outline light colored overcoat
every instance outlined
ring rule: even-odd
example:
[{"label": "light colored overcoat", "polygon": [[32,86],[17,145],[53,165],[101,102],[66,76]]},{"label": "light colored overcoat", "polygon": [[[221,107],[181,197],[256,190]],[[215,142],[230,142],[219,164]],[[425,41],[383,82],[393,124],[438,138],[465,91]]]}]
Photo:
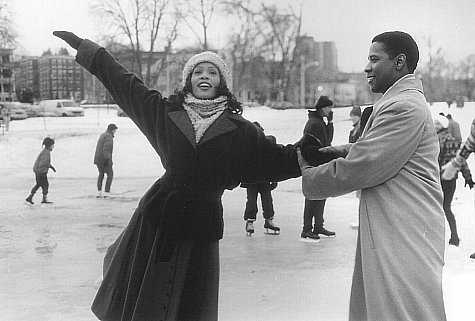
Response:
[{"label": "light colored overcoat", "polygon": [[351,294],[349,320],[354,321],[446,321],[442,289],[442,272],[444,261],[444,241],[445,225],[437,159],[439,151],[438,139],[422,89],[422,83],[412,75],[407,75],[396,82],[375,105],[362,136],[356,143],[343,146],[349,151],[345,158],[339,158],[318,167],[308,167],[302,171],[302,186],[305,197],[311,199],[323,199],[337,196],[361,189],[359,212],[359,229]]}]

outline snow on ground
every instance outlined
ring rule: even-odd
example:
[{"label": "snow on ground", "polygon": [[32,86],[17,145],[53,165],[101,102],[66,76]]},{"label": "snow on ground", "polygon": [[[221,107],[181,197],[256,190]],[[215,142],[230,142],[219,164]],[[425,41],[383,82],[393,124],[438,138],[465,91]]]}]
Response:
[{"label": "snow on ground", "polygon": [[[96,320],[89,308],[96,292],[105,250],[115,239],[127,223],[140,197],[164,171],[155,153],[129,118],[117,117],[114,109],[87,109],[84,118],[36,118],[11,122],[10,131],[0,136],[0,320],[15,321]],[[323,239],[318,243],[306,243],[298,241],[302,223],[303,201],[299,178],[280,183],[273,193],[277,224],[283,229],[280,236],[263,234],[263,220],[259,212],[254,237],[245,237],[243,211],[245,203],[245,189],[238,188],[224,194],[225,234],[221,244],[220,320],[231,321],[249,320],[264,321],[305,321],[309,320],[338,321],[347,319],[350,288],[357,232],[348,227],[357,217],[357,198],[352,194],[328,200],[325,213],[326,227],[337,232],[337,238]],[[461,178],[453,205],[462,242],[459,248],[447,245],[444,278],[445,302],[449,321],[473,321],[472,301],[475,296],[475,262],[468,257],[475,249],[474,193],[464,187]],[[272,110],[265,107],[245,109],[243,116],[252,121],[256,120],[281,143],[293,143],[300,138],[307,116],[307,110]],[[96,200],[95,195],[96,169],[92,161],[97,138],[111,122],[118,124],[114,147],[114,166],[115,176],[112,190],[118,196],[107,200]],[[37,204],[41,201],[37,193],[35,206],[31,208],[21,204],[34,183],[32,165],[41,148],[42,139],[47,135],[57,140],[51,159],[58,173],[50,173],[50,199],[56,203],[48,208]],[[345,143],[350,129],[349,108],[334,109],[335,133],[334,144]],[[464,108],[451,108],[450,112],[461,125],[462,136],[466,136],[475,113],[475,103],[467,103]],[[434,114],[447,109],[446,103],[436,103],[430,108]],[[473,155],[469,160],[470,167],[475,170]]]}]

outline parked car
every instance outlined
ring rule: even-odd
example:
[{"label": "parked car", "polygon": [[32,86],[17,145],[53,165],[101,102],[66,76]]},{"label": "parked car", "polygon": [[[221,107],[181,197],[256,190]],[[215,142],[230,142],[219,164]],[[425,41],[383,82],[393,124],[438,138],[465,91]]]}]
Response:
[{"label": "parked car", "polygon": [[84,108],[80,107],[79,104],[72,100],[60,99],[56,99],[54,100],[46,100],[40,101],[40,103],[34,108],[38,116],[63,117],[84,116]]},{"label": "parked car", "polygon": [[16,102],[11,102],[5,101],[7,102],[0,102],[0,110],[6,110],[3,108],[7,108],[8,112],[9,117],[10,115],[10,120],[22,120],[28,118],[26,111],[21,108],[20,107],[20,103]]},{"label": "parked car", "polygon": [[10,119],[13,120],[22,120],[28,118],[28,116],[25,110],[18,107],[11,107],[10,110]]}]

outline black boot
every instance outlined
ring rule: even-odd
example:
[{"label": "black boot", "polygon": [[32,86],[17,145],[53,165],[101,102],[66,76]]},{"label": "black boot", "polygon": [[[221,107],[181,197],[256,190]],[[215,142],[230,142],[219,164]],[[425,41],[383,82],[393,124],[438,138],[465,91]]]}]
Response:
[{"label": "black boot", "polygon": [[320,227],[322,228],[314,228],[314,229],[313,233],[317,235],[323,235],[327,237],[335,237],[336,233],[335,232],[326,230],[324,227]]},{"label": "black boot", "polygon": [[29,195],[25,200],[28,205],[33,205],[34,203],[32,199],[33,197],[33,195]]},{"label": "black boot", "polygon": [[41,203],[44,204],[52,204],[54,203],[48,200],[46,195],[44,195]]},{"label": "black boot", "polygon": [[[266,234],[276,234],[274,235],[280,234],[280,228],[274,224],[273,219],[266,219],[265,222],[264,227],[266,230]],[[271,233],[269,233],[269,230],[274,231]]]},{"label": "black boot", "polygon": [[254,232],[253,221],[251,220],[247,220],[246,223],[245,228],[247,236],[252,236],[252,235]]}]

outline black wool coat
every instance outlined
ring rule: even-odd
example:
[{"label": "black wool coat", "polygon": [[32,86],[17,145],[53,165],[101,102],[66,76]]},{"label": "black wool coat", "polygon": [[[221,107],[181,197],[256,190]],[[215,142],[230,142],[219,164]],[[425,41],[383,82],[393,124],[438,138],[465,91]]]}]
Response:
[{"label": "black wool coat", "polygon": [[[264,133],[253,124],[239,115],[227,110],[208,128],[200,142],[196,144],[193,126],[186,112],[175,96],[166,99],[158,91],[147,88],[142,81],[123,67],[103,48],[91,41],[83,40],[78,50],[77,61],[101,81],[117,103],[144,134],[159,156],[166,173],[155,182],[142,198],[128,225],[106,255],[104,269],[104,278],[92,308],[95,314],[104,320],[126,319],[121,314],[129,301],[138,301],[140,296],[150,300],[151,295],[143,295],[141,288],[144,280],[153,278],[153,262],[167,262],[172,254],[173,244],[184,235],[189,238],[217,240],[223,237],[223,212],[221,197],[225,189],[231,190],[243,182],[277,182],[301,175],[296,153],[297,145],[279,145],[266,138]],[[161,302],[144,305],[151,309],[161,304]],[[140,303],[131,304],[131,310]],[[160,292],[160,300],[165,300]]]}]

